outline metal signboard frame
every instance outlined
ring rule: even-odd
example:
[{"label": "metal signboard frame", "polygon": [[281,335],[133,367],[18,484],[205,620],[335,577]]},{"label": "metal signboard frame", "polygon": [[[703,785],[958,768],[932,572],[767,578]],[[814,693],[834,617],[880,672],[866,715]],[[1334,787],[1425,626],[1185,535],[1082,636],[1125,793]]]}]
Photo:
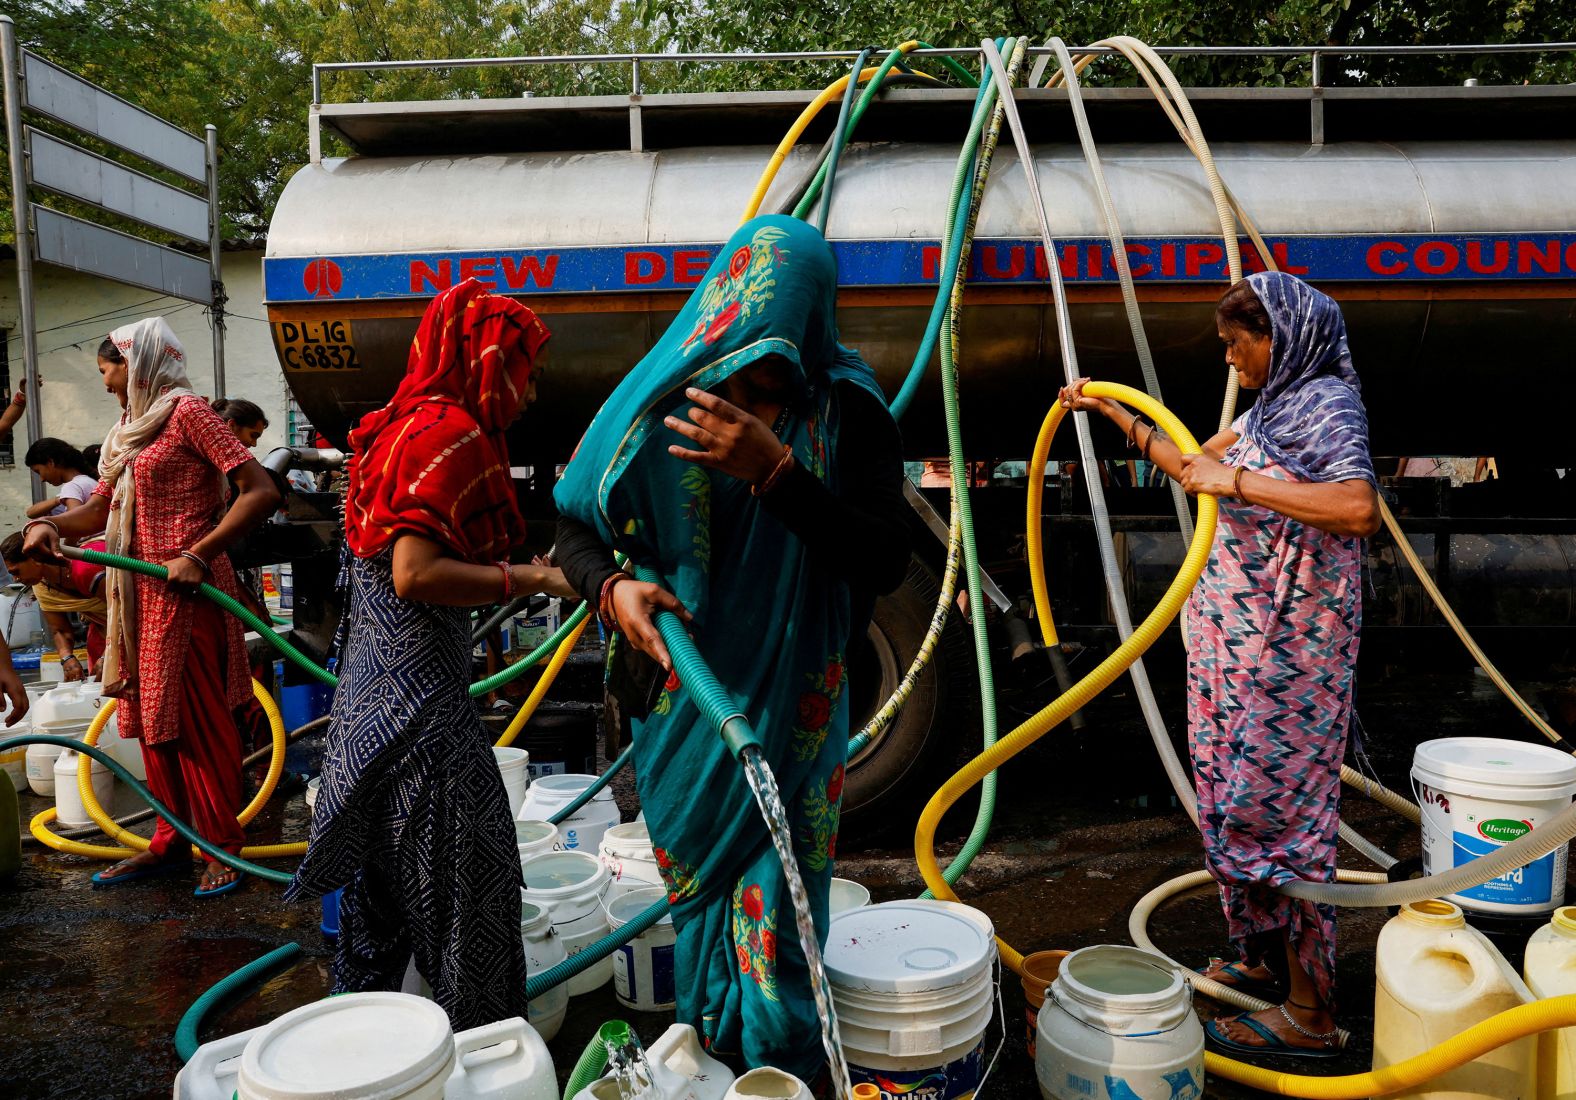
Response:
[{"label": "metal signboard frame", "polygon": [[[212,316],[215,395],[225,395],[224,326],[217,132],[210,124],[201,138],[19,46],[13,19],[0,14],[0,68],[3,72],[5,132],[9,149],[24,367],[28,389],[27,418],[30,439],[42,438],[33,264],[37,260],[210,306]],[[209,247],[205,258],[58,212],[31,201],[32,188],[75,199],[136,222]],[[168,183],[23,123],[24,110],[93,137],[204,188],[199,192]],[[33,478],[33,500],[41,499],[43,486]]]}]

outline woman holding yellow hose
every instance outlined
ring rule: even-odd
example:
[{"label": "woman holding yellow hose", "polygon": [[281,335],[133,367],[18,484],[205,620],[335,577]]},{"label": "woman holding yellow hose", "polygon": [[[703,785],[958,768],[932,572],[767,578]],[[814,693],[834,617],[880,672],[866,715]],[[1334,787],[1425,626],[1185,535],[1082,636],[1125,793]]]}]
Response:
[{"label": "woman holding yellow hose", "polygon": [[1337,1052],[1333,994],[1335,930],[1333,908],[1286,898],[1273,888],[1294,880],[1332,881],[1335,871],[1340,769],[1350,721],[1361,610],[1361,540],[1379,529],[1379,511],[1363,406],[1339,308],[1333,300],[1292,276],[1266,271],[1237,284],[1221,299],[1216,316],[1219,334],[1243,388],[1262,391],[1254,407],[1188,457],[1117,403],[1082,396],[1083,379],[1061,391],[1065,406],[1105,414],[1144,454],[1192,494],[1211,493],[1222,503],[1212,556],[1187,607],[1190,739],[1207,866],[1220,884],[1230,935],[1241,959],[1214,963],[1205,976],[1278,1003],[1278,1009],[1211,1022],[1207,1032],[1218,1045],[1236,1051],[1319,1057]]}]

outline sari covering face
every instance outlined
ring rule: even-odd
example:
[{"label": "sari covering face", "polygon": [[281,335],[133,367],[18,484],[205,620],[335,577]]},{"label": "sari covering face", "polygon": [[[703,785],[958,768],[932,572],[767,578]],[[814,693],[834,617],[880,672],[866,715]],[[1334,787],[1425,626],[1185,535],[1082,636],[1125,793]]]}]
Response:
[{"label": "sari covering face", "polygon": [[368,558],[384,550],[399,533],[412,533],[439,543],[461,559],[481,564],[499,558],[525,538],[509,468],[505,431],[518,414],[521,396],[536,374],[535,359],[550,333],[533,311],[512,299],[488,293],[472,278],[433,299],[410,349],[407,372],[390,403],[365,417],[351,434],[350,488],[346,506],[347,540],[355,555]]},{"label": "sari covering face", "polygon": [[[585,436],[554,495],[560,510],[591,526],[639,565],[651,567],[694,615],[692,633],[701,652],[756,730],[780,788],[823,941],[848,737],[848,698],[844,673],[850,618],[848,586],[809,558],[801,542],[762,507],[745,482],[669,455],[667,445],[683,439],[661,425],[663,416],[687,414],[686,386],[712,389],[734,373],[772,354],[787,362],[791,397],[774,429],[803,467],[835,491],[840,382],[881,395],[869,366],[838,343],[834,322],[836,271],[830,248],[815,229],[790,217],[752,219],[734,234],[673,324],[609,398]],[[673,911],[678,1019],[696,1025],[715,1050],[813,1077],[821,1061],[818,1023],[783,875],[742,771],[674,675],[634,735],[639,789]]]}]

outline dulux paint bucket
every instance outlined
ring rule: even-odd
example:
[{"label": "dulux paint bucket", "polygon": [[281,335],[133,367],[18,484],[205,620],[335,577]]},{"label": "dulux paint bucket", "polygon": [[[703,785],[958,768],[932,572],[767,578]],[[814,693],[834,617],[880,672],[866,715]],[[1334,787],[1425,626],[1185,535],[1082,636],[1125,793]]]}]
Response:
[{"label": "dulux paint bucket", "polygon": [[931,1100],[969,1100],[983,1077],[984,1033],[995,1012],[995,944],[984,923],[956,910],[916,901],[897,901],[845,910],[831,919],[825,961],[852,1083],[873,1083],[884,1096]]},{"label": "dulux paint bucket", "polygon": [[1099,945],[1070,953],[1061,963],[1038,1016],[1035,1068],[1041,1094],[1045,1100],[1090,1100],[1097,1097],[1151,1100],[1201,1096],[1204,1085],[1204,1031],[1192,1007],[1190,989],[1177,969],[1159,956],[1123,945]]},{"label": "dulux paint bucket", "polygon": [[[1416,746],[1412,774],[1422,818],[1424,874],[1436,875],[1490,853],[1542,825],[1570,806],[1576,787],[1576,758],[1549,746],[1493,738],[1461,737],[1428,741]],[[1564,903],[1568,848],[1563,847],[1482,885],[1449,896],[1449,900],[1469,911],[1522,916],[1547,914]]]},{"label": "dulux paint bucket", "polygon": [[[613,978],[615,993],[620,1003],[637,1011],[650,1012],[671,1010],[676,1002],[674,967],[675,933],[671,915],[667,915],[635,939],[619,948],[613,956]],[[646,886],[627,890],[616,895],[610,894],[606,907],[609,929],[615,932],[666,896],[665,886]]]}]

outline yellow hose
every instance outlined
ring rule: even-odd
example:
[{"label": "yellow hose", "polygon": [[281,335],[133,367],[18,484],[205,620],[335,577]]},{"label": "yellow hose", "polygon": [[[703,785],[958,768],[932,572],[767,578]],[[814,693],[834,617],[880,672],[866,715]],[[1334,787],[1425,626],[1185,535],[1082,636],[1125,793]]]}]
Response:
[{"label": "yellow hose", "polygon": [[1576,994],[1550,998],[1506,1010],[1458,1034],[1435,1047],[1401,1063],[1364,1073],[1325,1077],[1297,1075],[1257,1067],[1205,1052],[1206,1072],[1268,1092],[1314,1100],[1357,1100],[1390,1094],[1416,1086],[1506,1044],[1543,1031],[1576,1025]]},{"label": "yellow hose", "polygon": [[553,655],[538,681],[510,724],[495,743],[496,747],[506,747],[511,746],[535,712],[592,619],[589,615],[563,641]]},{"label": "yellow hose", "polygon": [[[963,767],[936,792],[921,814],[915,836],[916,859],[927,886],[938,900],[959,900],[944,878],[935,851],[935,836],[943,816],[970,788],[1087,703],[1125,671],[1128,666],[1151,645],[1180,610],[1208,561],[1217,515],[1217,502],[1213,496],[1199,495],[1199,520],[1182,567],[1156,608],[1139,624],[1132,635],[1071,689]],[[1091,397],[1111,398],[1143,411],[1166,430],[1184,453],[1198,453],[1198,443],[1174,414],[1141,391],[1114,383],[1090,382],[1083,391]],[[1021,974],[1022,954],[998,939],[1004,964]],[[1053,431],[1068,411],[1057,402],[1046,419]]]},{"label": "yellow hose", "polygon": [[[750,198],[740,224],[748,221],[757,215],[779,170],[807,127],[827,104],[841,95],[847,86],[850,77],[846,75],[829,85],[807,105],[787,132],[771,156]],[[896,47],[897,52],[907,54],[919,45],[918,40],[909,40]],[[879,67],[870,67],[861,71],[858,78],[861,82],[872,79]]]},{"label": "yellow hose", "polygon": [[[91,759],[83,754],[78,763],[77,778],[79,794],[85,810],[96,825],[108,836],[125,846],[119,847],[81,843],[57,836],[47,826],[57,816],[51,807],[35,816],[30,823],[30,832],[41,842],[63,853],[105,860],[119,860],[135,855],[149,847],[149,840],[119,826],[98,802],[91,783]],[[271,797],[282,775],[287,738],[282,718],[269,693],[254,680],[251,689],[269,718],[273,748],[269,769],[256,795],[237,817],[243,827],[254,819]],[[302,856],[306,850],[306,842],[245,847],[239,854],[244,858],[260,859]],[[84,738],[85,744],[96,745],[117,704],[112,698],[98,711]],[[194,858],[205,858],[194,848]]]}]

